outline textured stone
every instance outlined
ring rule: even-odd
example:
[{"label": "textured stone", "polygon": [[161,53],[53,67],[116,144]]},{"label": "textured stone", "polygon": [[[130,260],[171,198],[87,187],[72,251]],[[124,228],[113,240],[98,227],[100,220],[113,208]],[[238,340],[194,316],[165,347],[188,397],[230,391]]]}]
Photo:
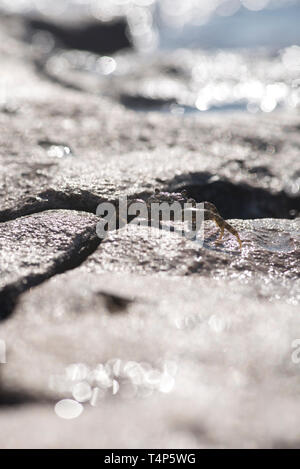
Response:
[{"label": "textured stone", "polygon": [[[125,109],[112,97],[105,97],[64,87],[40,74],[34,64],[38,51],[8,36],[9,53],[3,51],[3,72],[1,76],[4,98],[3,110],[0,114],[0,220],[4,221],[22,215],[47,209],[64,208],[94,212],[100,200],[116,200],[119,195],[137,196],[150,195],[155,188],[175,190],[185,186],[198,201],[209,199],[217,205],[226,218],[296,217],[300,210],[299,175],[299,115],[295,112],[280,112],[271,115],[211,114],[204,117],[200,114],[180,115],[157,113],[138,113]],[[61,152],[61,147],[69,147],[71,152]],[[102,77],[113,88],[109,77]],[[2,45],[7,35],[2,31]]]},{"label": "textured stone", "polygon": [[265,219],[261,220],[238,220],[228,221],[238,230],[244,246],[241,251],[235,237],[226,232],[223,243],[216,243],[219,234],[213,222],[205,222],[204,237],[204,247],[201,246],[202,242],[201,238],[197,241],[188,240],[176,233],[169,233],[166,226],[161,230],[131,224],[120,230],[111,232],[98,248],[80,268],[97,273],[105,271],[119,272],[148,273],[165,272],[169,275],[187,275],[198,274],[206,276],[237,278],[250,278],[256,275],[272,278],[285,277],[292,279],[296,279],[300,277],[299,259],[300,255],[300,220],[280,220]]},{"label": "textured stone", "polygon": [[[129,274],[85,274],[74,271],[51,280],[23,297],[13,318],[0,327],[0,334],[7,341],[8,363],[0,369],[7,399],[18,389],[21,407],[4,409],[2,416],[6,431],[0,445],[7,447],[91,447],[261,447],[294,446],[299,439],[298,420],[298,365],[292,362],[293,342],[300,334],[298,316],[299,307],[280,299],[270,302],[268,297],[259,296],[261,289],[253,284],[243,286],[237,281],[222,281],[200,278],[141,277]],[[111,384],[94,408],[86,401],[82,416],[67,426],[67,433],[61,436],[66,423],[54,415],[54,405],[61,399],[72,397],[72,385],[84,380],[98,386],[89,373],[101,363],[113,367],[116,362],[119,358],[121,371],[115,378],[121,387],[114,396]],[[130,305],[115,315],[109,311],[103,298],[103,293],[132,299]],[[30,429],[40,428],[42,416],[48,423],[47,435],[28,430],[25,438],[22,433],[27,421]],[[151,389],[143,387],[149,382],[148,369],[155,371],[151,378],[161,383]],[[166,383],[161,376],[166,368],[175,377]],[[76,437],[79,424],[85,436]],[[128,396],[128,382],[135,385]],[[279,409],[281,417],[280,426],[276,424]],[[40,406],[39,401],[48,401],[48,405]],[[76,377],[76,370],[84,374]],[[131,371],[137,369],[138,375]]]},{"label": "textured stone", "polygon": [[[148,228],[130,226],[126,236],[125,229],[112,233],[78,269],[53,278],[31,292],[23,295],[13,317],[0,327],[0,334],[7,343],[8,362],[1,370],[3,403],[15,399],[24,404],[19,411],[4,411],[4,418],[9,424],[9,437],[5,446],[102,447],[156,447],[159,439],[161,447],[264,447],[293,446],[299,437],[297,428],[298,366],[292,361],[293,343],[299,336],[299,223],[295,221],[258,220],[238,222],[245,247],[241,254],[233,245],[235,240],[226,240],[225,245],[216,249],[212,241],[214,229],[209,223],[205,234],[209,239],[201,250],[194,242],[160,231],[160,239],[151,238]],[[114,395],[111,383],[94,409],[87,401],[80,421],[87,433],[84,439],[75,438],[78,422],[74,421],[63,441],[59,437],[65,422],[53,417],[55,401],[72,397],[72,387],[78,382],[86,381],[96,388],[97,383],[90,373],[103,363],[108,373],[121,386]],[[19,433],[28,418],[33,426],[39,425],[41,412],[53,430],[43,437],[31,434],[26,443]],[[284,434],[274,419],[279,407],[283,415],[291,415],[284,420]],[[131,422],[129,431],[132,443],[124,437],[122,418]],[[149,390],[149,368],[160,383]],[[15,412],[19,413],[20,429],[12,434]],[[105,421],[108,415],[114,415],[115,426]],[[49,405],[41,408],[39,402],[46,400]],[[132,387],[128,395],[128,381]],[[146,418],[149,425],[141,425]]]},{"label": "textured stone", "polygon": [[[299,116],[296,111],[249,115],[178,113],[178,104],[188,106],[188,100],[180,102],[190,78],[190,65],[171,57],[163,70],[164,57],[156,58],[151,71],[131,55],[114,57],[120,68],[135,64],[131,81],[120,76],[91,76],[88,69],[72,68],[79,53],[53,52],[45,57],[37,45],[23,44],[24,31],[18,21],[11,27],[1,19],[0,44],[1,57],[0,150],[0,314],[0,339],[6,343],[6,364],[0,356],[0,448],[140,448],[299,447],[299,370],[298,357],[300,284],[299,257],[300,236],[299,153]],[[117,203],[119,196],[147,198],[156,187],[173,191],[185,188],[191,198],[214,202],[222,215],[239,231],[244,246],[241,252],[234,237],[226,232],[222,243],[215,244],[218,234],[213,222],[205,222],[204,245],[167,231],[133,225],[111,232],[102,243],[96,236],[96,207],[102,200]],[[129,109],[133,105],[166,104],[163,86],[166,76],[184,85],[172,91],[170,113],[138,112]],[[77,397],[85,409],[79,418],[66,422],[55,414],[56,402]],[[148,97],[142,79],[149,77],[153,93]],[[276,76],[280,82],[294,77]],[[89,55],[90,65],[98,57]],[[89,392],[99,387],[98,396]]]},{"label": "textured stone", "polygon": [[18,294],[34,285],[39,283],[53,275],[78,265],[91,250],[97,246],[98,240],[95,231],[97,218],[90,214],[67,211],[53,211],[37,214],[0,224],[0,317],[2,318],[9,314],[11,309],[17,300]]}]

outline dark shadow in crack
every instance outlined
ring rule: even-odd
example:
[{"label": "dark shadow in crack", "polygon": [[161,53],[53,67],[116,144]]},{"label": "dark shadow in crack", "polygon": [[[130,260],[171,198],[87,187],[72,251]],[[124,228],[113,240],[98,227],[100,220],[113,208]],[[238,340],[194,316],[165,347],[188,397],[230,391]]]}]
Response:
[{"label": "dark shadow in crack", "polygon": [[20,406],[37,403],[38,402],[46,402],[43,400],[41,401],[37,399],[33,396],[24,392],[19,391],[15,390],[11,391],[4,390],[0,388],[0,408],[3,407],[11,407]]},{"label": "dark shadow in crack", "polygon": [[105,302],[107,308],[109,312],[113,314],[118,313],[123,313],[127,311],[128,307],[136,301],[135,298],[131,298],[111,293],[108,293],[104,291],[99,291],[98,290],[97,295],[102,297]]},{"label": "dark shadow in crack", "polygon": [[95,214],[98,204],[105,200],[87,191],[82,191],[78,190],[78,192],[71,194],[67,194],[62,191],[58,191],[53,189],[49,189],[42,192],[20,200],[15,208],[12,208],[0,211],[0,222],[10,221],[21,217],[50,210],[54,210],[59,209],[81,211]]},{"label": "dark shadow in crack", "polygon": [[[212,180],[214,175],[208,172],[198,172],[179,175],[161,185],[160,190],[164,191],[175,192],[186,190],[189,197],[193,198],[198,202],[209,201],[216,205],[222,217],[234,219],[269,218],[282,218],[293,219],[294,215],[300,213],[300,197],[291,197],[285,192],[273,193],[265,189],[244,184],[235,184],[228,180]],[[66,209],[96,213],[96,209],[99,203],[107,200],[90,192],[74,188],[74,193],[66,193],[52,189],[47,190],[30,199],[24,199],[22,206],[0,212],[0,223],[23,216],[54,209]],[[81,235],[78,240],[74,240],[76,248],[73,255],[62,259],[51,271],[41,275],[33,275],[26,278],[16,284],[8,285],[0,292],[0,320],[4,320],[11,315],[17,304],[19,296],[30,288],[38,285],[55,275],[74,269],[79,266],[96,250],[101,241],[95,234],[87,239]],[[142,192],[131,197],[145,200],[154,192],[155,186],[152,191]],[[209,249],[218,250],[218,246],[209,246],[209,239],[205,240],[206,245]],[[110,200],[117,205],[118,200]]]},{"label": "dark shadow in crack", "polygon": [[300,196],[293,197],[283,191],[277,193],[273,193],[266,189],[249,185],[244,183],[237,184],[225,179],[221,179],[216,181],[210,181],[213,175],[206,172],[201,172],[177,176],[167,185],[170,192],[175,191],[186,190],[189,197],[194,198],[197,202],[208,201],[216,205],[222,217],[226,219],[244,219],[267,218],[278,218],[293,219],[296,215],[300,213]]},{"label": "dark shadow in crack", "polygon": [[[117,206],[119,200],[108,200],[103,198],[88,191],[75,188],[73,193],[67,193],[53,189],[49,189],[26,198],[20,200],[15,208],[0,210],[0,223],[10,221],[25,216],[43,212],[49,210],[56,210],[60,209],[65,210],[71,210],[96,214],[97,206],[103,202],[111,202]],[[152,194],[152,192],[143,191],[143,192],[130,197],[130,199],[142,199],[144,200]]]},{"label": "dark shadow in crack", "polygon": [[125,19],[121,18],[117,20],[108,22],[93,21],[82,23],[63,24],[63,22],[57,23],[42,19],[36,19],[32,18],[27,21],[28,31],[25,38],[29,41],[36,31],[46,31],[52,35],[58,45],[62,45],[68,49],[89,51],[94,53],[103,55],[107,54],[111,54],[123,49],[131,49],[132,45],[128,35],[128,25]]},{"label": "dark shadow in crack", "polygon": [[23,391],[16,389],[8,388],[2,384],[4,383],[3,373],[0,372],[0,408],[20,406],[34,404],[39,403],[54,402],[52,399],[39,397],[27,391]]},{"label": "dark shadow in crack", "polygon": [[80,266],[97,248],[102,241],[97,237],[95,229],[95,233],[87,233],[86,236],[81,234],[75,237],[73,244],[74,246],[74,250],[71,257],[69,253],[58,260],[57,264],[50,270],[44,274],[39,274],[28,276],[16,283],[5,286],[0,293],[0,322],[10,317],[17,305],[20,295],[31,288],[39,285],[53,276],[61,274],[67,271],[72,270]]},{"label": "dark shadow in crack", "polygon": [[[300,214],[300,196],[294,197],[283,191],[275,193],[264,188],[252,186],[245,183],[234,183],[227,179],[214,180],[214,174],[207,172],[197,172],[179,175],[170,180],[159,183],[159,190],[172,192],[187,191],[188,197],[192,197],[198,202],[209,201],[216,205],[222,217],[226,219],[284,218],[292,219]],[[111,202],[117,205],[119,201],[115,199],[108,200],[87,190],[83,190],[75,187],[73,191],[67,193],[62,190],[49,189],[19,201],[16,207],[0,211],[0,223],[28,215],[54,209],[58,209],[82,211],[95,214],[98,205],[102,202]],[[141,199],[145,200],[154,193],[155,186],[152,191],[143,191],[132,196],[127,199]]]}]

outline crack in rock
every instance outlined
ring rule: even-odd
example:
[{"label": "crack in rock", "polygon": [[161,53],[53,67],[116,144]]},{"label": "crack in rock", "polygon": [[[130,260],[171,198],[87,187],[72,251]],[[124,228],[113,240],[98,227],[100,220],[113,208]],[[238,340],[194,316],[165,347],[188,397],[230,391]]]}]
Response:
[{"label": "crack in rock", "polygon": [[[20,205],[14,208],[0,211],[0,223],[13,220],[24,216],[51,210],[65,210],[85,212],[95,214],[98,206],[101,202],[111,202],[117,207],[119,201],[103,197],[88,190],[83,190],[79,188],[67,188],[61,191],[52,189],[46,190],[37,195],[20,200]],[[151,192],[144,191],[133,196],[131,194],[130,198],[145,199],[151,195]]]},{"label": "crack in rock", "polygon": [[[97,206],[102,202],[111,202],[118,206],[117,194],[120,198],[126,196],[130,198],[145,199],[154,192],[155,187],[172,192],[186,190],[189,196],[200,202],[207,200],[215,204],[224,218],[246,219],[251,218],[294,218],[300,214],[300,196],[291,196],[283,190],[277,192],[245,183],[234,183],[226,178],[217,177],[209,172],[199,172],[195,173],[181,174],[169,180],[156,178],[152,184],[141,184],[141,192],[132,192],[136,187],[127,183],[122,191],[118,190],[113,194],[108,186],[100,184],[91,189],[80,187],[57,184],[57,189],[51,188],[41,191],[37,191],[36,195],[20,198],[14,207],[0,210],[0,223],[27,215],[53,209],[59,209],[83,211],[91,213],[96,213]],[[148,187],[146,191],[146,186],[152,186],[152,192]]]},{"label": "crack in rock", "polygon": [[284,191],[273,193],[269,190],[263,188],[250,186],[249,184],[236,184],[226,179],[222,179],[209,174],[196,173],[195,174],[175,176],[174,181],[169,183],[169,191],[186,190],[189,197],[193,198],[198,202],[207,200],[215,204],[224,218],[244,219],[267,218],[295,218],[295,216],[300,215],[300,197],[292,197]]},{"label": "crack in rock", "polygon": [[10,315],[17,303],[20,294],[54,275],[76,267],[90,254],[96,249],[100,242],[96,235],[95,227],[98,220],[96,216],[84,213],[60,210],[62,211],[51,211],[20,218],[16,220],[0,224],[0,257],[1,261],[0,294],[0,318],[4,319]]}]

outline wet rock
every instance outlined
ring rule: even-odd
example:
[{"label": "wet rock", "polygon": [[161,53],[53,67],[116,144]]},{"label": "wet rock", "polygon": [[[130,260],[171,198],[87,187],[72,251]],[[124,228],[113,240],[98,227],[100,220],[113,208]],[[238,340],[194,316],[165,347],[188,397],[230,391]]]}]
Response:
[{"label": "wet rock", "polygon": [[[41,57],[46,70],[35,65],[41,58],[40,51],[21,42],[4,29],[0,30],[1,78],[6,84],[0,115],[0,271],[0,308],[1,312],[0,339],[6,346],[6,363],[0,364],[1,447],[182,447],[299,447],[299,289],[299,209],[299,117],[296,112],[279,112],[272,114],[182,114],[181,109],[196,91],[184,96],[195,56],[187,57],[190,66],[173,56],[162,71],[162,57],[151,70],[137,66],[131,82],[123,68],[140,58],[115,57],[116,73],[91,75],[86,54],[81,55],[83,67],[64,51]],[[198,201],[211,200],[242,236],[243,248],[240,252],[236,239],[226,232],[222,243],[216,244],[218,229],[210,222],[205,223],[204,244],[163,230],[134,225],[110,233],[102,243],[96,236],[96,207],[102,200],[117,203],[120,196],[146,199],[155,189],[184,190]],[[160,100],[177,98],[170,114],[133,112],[117,102],[121,94]],[[54,412],[58,401],[61,417],[65,398],[83,406],[83,413],[69,425]],[[275,79],[289,87],[295,77],[283,73],[280,56],[275,58],[271,72],[277,69]],[[164,77],[180,85],[167,94]],[[97,63],[99,57],[89,55],[90,63]],[[6,112],[12,102],[18,112]],[[142,81],[149,75],[150,91]],[[258,67],[263,74],[265,56]]]},{"label": "wet rock", "polygon": [[[150,195],[156,186],[162,189],[177,190],[185,187],[197,201],[210,200],[216,204],[224,217],[235,218],[280,217],[295,218],[300,211],[300,202],[298,165],[300,144],[298,128],[299,120],[298,114],[288,113],[246,115],[205,115],[176,115],[137,113],[128,110],[107,98],[65,88],[42,77],[34,67],[35,51],[14,38],[8,37],[10,56],[3,48],[3,75],[5,103],[13,103],[19,111],[15,113],[0,113],[0,220],[4,221],[22,215],[47,209],[64,208],[94,212],[102,200],[117,200],[119,195],[136,196]],[[76,158],[56,157],[66,153],[64,148],[71,149]],[[49,152],[41,142],[54,143],[57,148]],[[7,35],[2,31],[3,45]],[[114,88],[109,76],[109,88]]]},{"label": "wet rock", "polygon": [[172,99],[150,98],[142,95],[135,94],[129,95],[131,94],[122,94],[121,92],[120,98],[120,102],[125,106],[129,108],[138,111],[161,110],[166,109],[164,110],[168,111],[170,105],[176,104],[176,100]]},{"label": "wet rock", "polygon": [[[97,94],[100,92],[119,100],[128,107],[147,111],[160,110],[166,113],[183,115],[197,112],[216,111],[247,111],[253,114],[268,113],[281,108],[290,111],[299,106],[298,93],[298,79],[297,68],[287,62],[290,54],[299,54],[293,45],[276,53],[243,50],[243,52],[223,51],[211,52],[199,50],[178,50],[165,52],[161,51],[151,55],[142,56],[132,53],[120,53],[114,56],[114,67],[110,67],[107,73],[109,77],[103,77],[103,69],[99,65],[99,57],[75,51],[54,51],[53,55],[46,54],[39,62],[41,71],[58,82]],[[89,79],[87,82],[87,72],[89,72]]]},{"label": "wet rock", "polygon": [[44,148],[50,158],[52,157],[57,158],[62,158],[68,156],[72,156],[73,154],[72,149],[66,144],[48,141],[46,140],[42,140],[37,143],[43,148]]},{"label": "wet rock", "polygon": [[[118,272],[102,273],[89,265],[50,280],[22,297],[13,317],[0,326],[0,335],[7,343],[7,364],[1,368],[1,383],[8,397],[16,388],[25,396],[30,394],[32,402],[17,408],[3,408],[2,415],[6,430],[5,439],[1,439],[1,446],[10,447],[110,447],[115,446],[128,447],[128,433],[137,447],[151,446],[174,447],[274,447],[283,445],[294,446],[299,439],[298,422],[298,365],[292,358],[300,332],[298,319],[299,289],[298,283],[298,305],[292,302],[287,288],[282,296],[284,282],[280,280],[276,287],[278,296],[270,301],[268,282],[230,279],[220,281],[200,275],[177,277],[162,272],[158,275],[124,274],[124,265],[121,259]],[[55,404],[64,399],[74,399],[74,392],[84,408],[83,414],[73,421],[67,433],[61,434],[66,423],[54,413]],[[126,310],[117,315],[111,313],[103,297],[103,291],[106,295],[131,298]],[[23,432],[26,423],[39,428],[42,414],[47,423],[47,438],[43,432]],[[284,423],[277,426],[275,416],[279,407]],[[76,437],[79,424],[86,436]],[[120,421],[128,421],[125,435]],[[83,384],[89,394],[80,393]],[[275,289],[275,279],[270,290]],[[41,400],[49,403],[42,406]]]},{"label": "wet rock", "polygon": [[68,211],[52,211],[24,217],[13,221],[0,224],[0,244],[1,248],[0,255],[1,260],[0,301],[0,318],[2,319],[8,316],[17,302],[19,294],[33,286],[54,275],[79,265],[84,259],[97,245],[99,241],[96,236],[95,231],[96,217],[88,214]]},{"label": "wet rock", "polygon": [[[290,158],[290,165],[280,164],[269,156],[261,155],[264,166],[272,167],[273,177],[265,177],[265,173],[259,174],[250,170],[252,166],[256,165],[254,157],[250,156],[241,170],[237,172],[234,160],[226,160],[223,155],[213,157],[205,152],[191,152],[179,147],[173,150],[163,148],[159,150],[127,153],[125,158],[120,155],[110,156],[109,161],[103,153],[97,156],[93,150],[87,159],[73,142],[77,158],[58,158],[35,145],[36,157],[28,161],[7,156],[1,158],[8,163],[1,175],[2,185],[0,219],[3,221],[21,215],[47,209],[62,208],[88,211],[95,213],[98,204],[104,200],[117,202],[120,196],[144,198],[152,194],[156,187],[172,191],[187,189],[189,195],[198,201],[209,200],[214,203],[225,218],[296,217],[300,210],[300,197],[298,193],[298,179],[294,172],[295,162]],[[21,180],[15,176],[17,169],[25,177]],[[71,140],[66,138],[60,142],[60,147]]]},{"label": "wet rock", "polygon": [[125,272],[129,273],[173,275],[180,276],[198,275],[216,278],[239,278],[242,282],[257,279],[267,279],[271,282],[277,280],[288,281],[300,279],[299,257],[300,253],[300,220],[286,220],[265,219],[261,220],[233,220],[228,222],[238,230],[243,243],[241,251],[235,237],[225,231],[223,242],[217,242],[218,230],[212,222],[205,222],[204,234],[199,233],[197,240],[193,241],[181,236],[177,233],[169,232],[168,225],[161,230],[132,224],[115,232],[111,232],[98,248],[82,265],[79,270],[97,273],[110,272]]},{"label": "wet rock", "polygon": [[[0,176],[0,220],[4,221],[14,217],[46,209],[65,208],[95,212],[98,203],[103,200],[117,200],[119,195],[136,196],[150,195],[156,186],[162,189],[177,190],[185,187],[197,201],[210,200],[215,203],[225,217],[232,218],[284,217],[293,219],[300,211],[300,202],[298,165],[300,140],[297,128],[299,119],[297,114],[251,115],[209,115],[204,119],[198,115],[191,116],[137,113],[129,111],[105,98],[67,89],[41,78],[28,58],[29,54],[26,48],[23,61],[19,57],[20,44],[14,40],[16,58],[3,58],[3,69],[9,71],[3,78],[10,84],[6,88],[6,102],[15,101],[19,111],[15,114],[0,113],[0,162],[2,169]],[[64,148],[70,148],[76,158],[58,158]],[[57,149],[49,152],[40,142],[54,142]]]},{"label": "wet rock", "polygon": [[57,45],[72,49],[90,51],[99,54],[110,54],[125,48],[133,47],[129,40],[127,31],[128,27],[127,22],[122,19],[118,19],[113,22],[104,22],[96,21],[92,22],[75,24],[63,24],[62,22],[56,23],[40,19],[32,19],[27,21],[27,24],[30,29],[32,34],[36,31],[50,33],[57,42]]}]

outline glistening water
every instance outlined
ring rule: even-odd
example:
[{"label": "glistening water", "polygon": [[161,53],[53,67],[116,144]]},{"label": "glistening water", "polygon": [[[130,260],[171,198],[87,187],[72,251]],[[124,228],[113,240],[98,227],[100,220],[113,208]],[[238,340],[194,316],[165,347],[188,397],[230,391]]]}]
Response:
[{"label": "glistening water", "polygon": [[135,52],[122,53],[112,56],[102,56],[89,52],[69,50],[57,50],[49,32],[37,31],[32,43],[48,56],[45,65],[48,74],[53,77],[81,88],[86,80],[88,89],[117,97],[126,106],[145,111],[160,110],[182,115],[191,111],[246,111],[250,113],[269,113],[281,108],[293,111],[300,106],[300,31],[299,26],[300,0],[213,0],[209,2],[202,0],[91,0],[16,0],[12,2],[0,0],[0,8],[7,11],[58,23],[67,26],[88,21],[111,21],[124,16],[128,24],[128,34],[134,45]]}]

